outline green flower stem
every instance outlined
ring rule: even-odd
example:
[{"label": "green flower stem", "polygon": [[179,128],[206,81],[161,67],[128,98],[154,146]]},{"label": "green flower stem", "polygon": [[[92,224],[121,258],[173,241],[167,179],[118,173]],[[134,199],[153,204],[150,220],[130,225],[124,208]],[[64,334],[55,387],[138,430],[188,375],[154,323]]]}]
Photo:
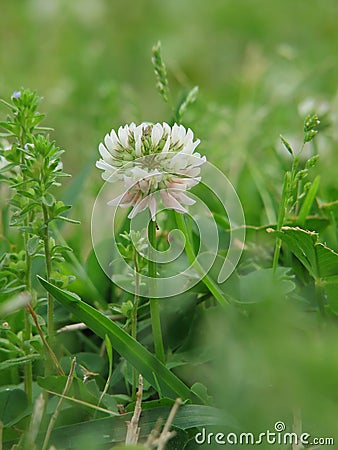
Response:
[{"label": "green flower stem", "polygon": [[[48,211],[46,205],[42,202],[42,208],[45,228],[44,229],[43,241],[44,247],[45,257],[46,273],[46,277],[47,281],[50,281],[51,269],[51,258],[49,242],[49,222]],[[47,320],[47,329],[50,342],[52,343],[54,338],[54,307],[53,298],[49,292],[47,294],[48,307]]]},{"label": "green flower stem", "polygon": [[[132,316],[131,333],[132,337],[137,341],[137,317],[139,301],[139,282],[140,284],[139,275],[139,269],[137,252],[138,251],[134,250],[134,256],[133,260],[134,260],[135,284],[135,292],[134,299]],[[138,373],[135,367],[133,367],[133,375],[132,398],[136,400],[136,392],[138,384]]]},{"label": "green flower stem", "polygon": [[[152,327],[153,336],[155,349],[155,353],[157,357],[161,362],[165,362],[165,357],[163,343],[161,326],[159,306],[158,298],[150,298],[150,311]],[[156,224],[154,220],[150,220],[149,225],[149,236],[150,252],[150,257],[148,261],[148,276],[152,278],[156,278],[156,261],[152,261],[153,258],[151,257],[152,251],[156,246]]]},{"label": "green flower stem", "polygon": [[[282,196],[279,210],[276,231],[280,231],[283,226],[286,214],[286,209],[287,201],[289,197],[290,181],[290,172],[286,172],[284,178],[283,188],[282,192]],[[275,249],[273,259],[273,273],[275,273],[277,268],[282,242],[278,236],[276,239]]]},{"label": "green flower stem", "polygon": [[[24,241],[25,259],[25,281],[26,291],[30,293],[33,299],[32,291],[31,282],[31,268],[32,262],[31,257],[29,253],[28,248],[29,233],[26,231],[24,231],[23,236]],[[32,400],[32,385],[33,381],[32,366],[32,361],[27,361],[24,366],[24,388],[29,402],[33,401]],[[24,314],[24,321],[23,340],[27,342],[31,340],[32,334],[32,329],[29,316],[30,314],[25,307]],[[27,217],[24,222],[25,227],[29,225],[29,220]],[[27,344],[26,351],[26,355],[30,353],[29,347]],[[24,146],[24,139],[22,136],[21,143]],[[20,162],[23,163],[23,155]]]},{"label": "green flower stem", "polygon": [[177,226],[182,232],[185,238],[185,249],[189,262],[200,275],[203,276],[202,281],[211,293],[215,298],[223,307],[227,307],[229,304],[231,299],[228,298],[225,293],[221,291],[221,290],[208,274],[205,274],[205,271],[196,258],[191,238],[183,214],[181,214],[176,212],[175,214]]}]

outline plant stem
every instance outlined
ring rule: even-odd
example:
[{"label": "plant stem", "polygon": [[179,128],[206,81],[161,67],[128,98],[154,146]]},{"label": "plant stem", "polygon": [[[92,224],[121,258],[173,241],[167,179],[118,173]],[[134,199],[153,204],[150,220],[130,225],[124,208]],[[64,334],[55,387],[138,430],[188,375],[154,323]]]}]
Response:
[{"label": "plant stem", "polygon": [[76,365],[76,357],[74,357],[72,361],[70,370],[65,387],[63,391],[59,401],[53,414],[50,420],[45,437],[42,448],[42,450],[46,450],[47,449],[51,434],[54,427],[56,421],[61,411],[61,408],[65,398],[71,386],[74,377]]},{"label": "plant stem", "polygon": [[[49,242],[49,222],[48,211],[46,205],[42,202],[42,207],[45,229],[44,227],[44,232],[43,239],[45,256],[46,274],[46,278],[48,282],[50,281],[51,269],[51,258]],[[47,320],[47,330],[50,342],[52,343],[54,338],[54,307],[53,298],[49,292],[47,292],[48,309]]]},{"label": "plant stem", "polygon": [[[133,307],[132,320],[132,324],[131,334],[136,341],[137,337],[137,318],[139,299],[139,282],[140,284],[139,275],[139,271],[138,258],[136,248],[134,251],[134,262],[135,284],[135,291]],[[133,367],[133,377],[132,396],[133,400],[136,396],[136,391],[138,383],[138,373],[135,367]]]},{"label": "plant stem", "polygon": [[215,298],[223,307],[227,307],[230,303],[230,299],[221,290],[208,274],[205,273],[205,271],[196,258],[193,246],[187,226],[183,215],[179,213],[175,213],[176,221],[178,227],[184,235],[185,239],[185,249],[189,262],[202,277],[202,281],[208,289],[209,291]]},{"label": "plant stem", "polygon": [[[286,172],[284,178],[283,188],[281,201],[278,214],[278,219],[276,229],[276,231],[281,231],[284,224],[286,213],[286,208],[288,199],[290,194],[289,193],[291,178],[290,172]],[[277,268],[282,242],[278,236],[276,239],[275,249],[273,259],[273,273],[275,273]]]},{"label": "plant stem", "polygon": [[[163,363],[165,359],[163,343],[161,326],[160,315],[158,298],[149,298],[150,304],[150,311],[152,327],[153,337],[154,341],[155,353],[157,357]],[[148,271],[148,276],[154,279],[156,278],[156,262],[152,256],[153,251],[156,247],[156,223],[150,218],[149,225],[149,242],[150,248],[149,248]]]},{"label": "plant stem", "polygon": [[[31,263],[32,265],[31,257],[29,253],[28,248],[29,233],[26,230],[23,235],[24,240],[25,260],[25,282],[26,290],[31,296],[33,298],[32,292],[31,281]],[[32,369],[32,361],[27,361],[24,366],[24,388],[29,402],[33,401],[32,400],[32,384],[33,380]],[[25,308],[24,313],[24,323],[23,338],[26,342],[30,340],[32,336],[32,329],[31,324],[29,318],[29,313]],[[25,227],[29,225],[29,219],[26,218],[24,222]],[[30,352],[28,345],[26,347],[26,354],[29,354]]]}]

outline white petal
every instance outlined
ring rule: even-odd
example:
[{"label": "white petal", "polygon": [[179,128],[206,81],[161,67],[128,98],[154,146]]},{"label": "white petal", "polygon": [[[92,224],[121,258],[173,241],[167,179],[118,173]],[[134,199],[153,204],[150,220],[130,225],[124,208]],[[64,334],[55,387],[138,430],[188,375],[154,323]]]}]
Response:
[{"label": "white petal", "polygon": [[193,141],[194,134],[193,133],[191,129],[189,128],[187,131],[187,133],[184,140],[184,144],[187,144]]},{"label": "white petal", "polygon": [[103,170],[107,170],[113,172],[117,171],[115,170],[117,169],[105,161],[101,159],[96,162],[96,167]]},{"label": "white petal", "polygon": [[118,138],[116,133],[114,129],[112,129],[110,133],[110,139],[111,137],[113,147],[117,147],[116,146],[118,143]]},{"label": "white petal", "polygon": [[169,133],[165,144],[162,150],[162,153],[165,153],[169,151],[170,145],[170,135]]},{"label": "white petal", "polygon": [[[109,152],[105,146],[101,143],[99,145],[99,152],[104,161],[106,161],[108,163],[112,163],[113,161],[112,155]],[[106,142],[106,139],[105,140]]]},{"label": "white petal", "polygon": [[186,153],[187,154],[193,154],[194,151],[198,145],[199,145],[200,141],[198,138],[195,142],[190,142],[184,145],[182,152]]},{"label": "white petal", "polygon": [[164,132],[165,133],[168,135],[172,134],[171,133],[171,127],[166,123],[164,121],[162,125]]},{"label": "white petal", "polygon": [[130,132],[134,132],[136,128],[136,124],[133,122],[129,124],[129,130]]},{"label": "white petal", "polygon": [[134,133],[135,141],[140,140],[141,140],[141,137],[143,133],[143,124],[142,124],[138,126],[137,126],[134,131]]},{"label": "white petal", "polygon": [[[142,145],[141,136],[137,136],[136,138],[135,136],[135,150],[137,158],[142,156]],[[135,135],[136,137],[136,132]]]},{"label": "white petal", "polygon": [[175,143],[179,141],[180,130],[178,125],[175,123],[172,128],[171,135],[171,139],[172,143]]},{"label": "white petal", "polygon": [[121,144],[124,148],[128,148],[128,125],[125,125],[125,127],[119,127],[118,132],[118,134],[119,140]]},{"label": "white petal", "polygon": [[156,148],[163,135],[163,129],[161,125],[161,124],[158,123],[153,126],[151,136],[152,145]]},{"label": "white petal", "polygon": [[104,142],[106,147],[110,152],[114,150],[114,147],[113,142],[110,136],[110,134],[106,134],[105,139],[104,137]]},{"label": "white petal", "polygon": [[151,195],[148,202],[148,206],[150,211],[152,220],[155,221],[156,217],[157,205],[157,200],[155,194]]}]

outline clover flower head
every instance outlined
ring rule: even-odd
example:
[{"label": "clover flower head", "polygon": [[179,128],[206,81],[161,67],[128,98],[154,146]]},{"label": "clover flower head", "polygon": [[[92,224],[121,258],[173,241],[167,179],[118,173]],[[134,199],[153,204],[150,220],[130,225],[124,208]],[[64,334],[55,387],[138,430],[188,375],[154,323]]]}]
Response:
[{"label": "clover flower head", "polygon": [[187,212],[185,206],[191,205],[196,202],[185,193],[200,182],[200,166],[206,162],[206,157],[194,152],[201,140],[195,140],[192,130],[176,124],[171,127],[166,123],[142,123],[138,125],[132,123],[119,128],[117,133],[113,130],[105,136],[104,142],[99,145],[101,159],[97,161],[96,167],[103,170],[102,177],[105,181],[123,183],[125,190],[122,194],[107,203],[112,206],[133,207],[128,217],[132,218],[138,213],[148,208],[151,214],[152,220],[155,220],[159,198],[166,209],[173,209],[181,213]]}]

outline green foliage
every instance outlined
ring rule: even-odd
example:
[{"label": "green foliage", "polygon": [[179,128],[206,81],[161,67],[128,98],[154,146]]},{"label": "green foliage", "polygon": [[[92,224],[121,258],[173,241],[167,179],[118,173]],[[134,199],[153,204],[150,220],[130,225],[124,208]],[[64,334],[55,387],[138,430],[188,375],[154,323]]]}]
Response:
[{"label": "green foliage", "polygon": [[[9,45],[2,64],[3,93],[10,92],[14,84],[37,86],[46,98],[45,108],[56,127],[55,137],[68,151],[63,154],[43,123],[45,116],[39,111],[41,98],[28,89],[20,89],[0,105],[5,110],[0,137],[0,345],[0,419],[4,424],[2,448],[34,449],[42,446],[48,425],[67,383],[67,377],[46,366],[46,351],[40,333],[48,338],[48,295],[35,279],[37,273],[49,279],[45,285],[57,299],[53,315],[59,332],[49,340],[66,375],[73,355],[77,358],[75,377],[51,436],[50,444],[58,448],[85,449],[120,448],[135,405],[133,387],[136,371],[145,375],[140,432],[140,449],[160,416],[165,421],[177,394],[193,402],[217,405],[183,404],[172,422],[177,435],[167,443],[166,449],[193,448],[195,434],[203,427],[216,432],[265,431],[282,419],[291,432],[299,409],[304,432],[336,438],[337,394],[337,361],[336,354],[338,302],[338,221],[336,88],[337,12],[334,0],[330,0],[314,14],[306,5],[296,5],[290,0],[275,5],[272,16],[270,3],[264,0],[259,9],[254,5],[216,1],[212,8],[200,1],[183,3],[175,0],[166,4],[136,2],[126,15],[127,4],[117,1],[113,8],[100,1],[81,9],[71,2],[38,11],[34,1],[19,8],[11,1],[3,12],[2,40]],[[160,34],[167,59],[165,64],[160,43],[153,47],[152,58],[157,90],[170,110],[169,121],[188,124],[200,139],[206,157],[228,175],[242,202],[247,224],[241,260],[229,279],[218,285],[218,272],[228,252],[232,224],[219,210],[209,191],[199,186],[194,192],[208,204],[220,238],[220,249],[210,273],[189,292],[159,302],[167,363],[162,366],[153,355],[148,299],[137,299],[113,284],[100,266],[90,242],[89,213],[100,184],[92,172],[95,149],[103,130],[127,122],[162,121],[163,111],[149,89],[150,82],[144,63],[150,50],[140,37],[149,43]],[[130,265],[129,280],[133,284],[137,273],[147,273],[143,235],[131,236],[124,221],[116,233],[120,253]],[[179,273],[182,261],[192,260],[199,247],[198,233],[190,220],[181,223],[187,242],[180,260],[171,262],[168,273]],[[160,251],[168,249],[168,233],[176,226],[175,215],[169,210],[158,219],[157,244]],[[112,273],[116,271],[108,237],[100,243]],[[84,218],[81,227],[68,227],[70,205],[76,206],[76,216]],[[137,341],[127,334],[137,313]],[[49,392],[45,410],[37,400],[41,392]],[[73,181],[66,178],[60,157],[69,171],[78,174]],[[285,152],[274,148],[280,130],[289,138],[279,136]],[[26,312],[30,302],[41,330]],[[32,393],[26,386],[31,368]],[[81,301],[67,290],[80,294]],[[198,83],[202,93],[197,101]]]},{"label": "green foliage", "polygon": [[123,356],[152,384],[154,388],[159,388],[163,395],[175,395],[180,396],[184,399],[199,401],[198,397],[193,394],[184,384],[147,350],[125,332],[116,324],[90,306],[81,301],[78,297],[68,292],[59,289],[40,278],[40,281],[45,288],[52,293],[55,298],[65,307],[83,321],[98,335],[104,338],[107,333],[115,349]]}]

